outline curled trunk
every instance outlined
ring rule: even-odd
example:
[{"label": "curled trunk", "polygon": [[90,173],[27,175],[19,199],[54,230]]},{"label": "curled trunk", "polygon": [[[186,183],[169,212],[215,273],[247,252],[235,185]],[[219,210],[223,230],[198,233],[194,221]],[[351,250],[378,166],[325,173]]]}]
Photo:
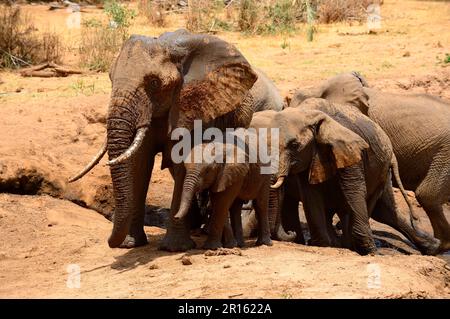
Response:
[{"label": "curled trunk", "polygon": [[195,171],[186,174],[183,185],[183,189],[181,197],[180,205],[179,209],[177,213],[174,217],[176,219],[181,219],[185,217],[188,213],[193,199],[196,193],[198,187],[199,179],[199,172]]},{"label": "curled trunk", "polygon": [[269,195],[269,224],[272,238],[276,240],[286,241],[290,241],[290,242],[294,241],[296,237],[296,233],[289,231],[287,234],[282,225],[281,214],[281,204],[282,190],[278,189],[271,189]]}]

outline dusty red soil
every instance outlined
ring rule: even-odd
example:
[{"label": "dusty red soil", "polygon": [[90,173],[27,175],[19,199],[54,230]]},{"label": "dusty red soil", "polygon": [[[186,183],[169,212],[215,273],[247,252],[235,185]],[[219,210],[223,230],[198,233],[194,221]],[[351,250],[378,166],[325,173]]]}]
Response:
[{"label": "dusty red soil", "polygon": [[[204,251],[194,250],[186,253],[193,265],[183,265],[181,261],[182,253],[175,254],[158,251],[157,244],[166,230],[155,227],[145,228],[150,240],[149,246],[131,250],[110,249],[106,242],[112,224],[92,208],[108,216],[113,208],[109,172],[103,160],[87,177],[73,184],[66,184],[67,178],[83,166],[95,153],[102,143],[105,135],[105,117],[108,101],[108,94],[95,94],[91,96],[58,97],[26,99],[17,104],[17,99],[5,99],[0,110],[0,125],[3,134],[0,146],[0,186],[3,192],[34,195],[0,194],[0,297],[185,297],[256,298],[263,297],[286,298],[386,298],[450,298],[450,269],[445,260],[449,256],[433,257],[421,256],[402,236],[386,226],[373,222],[374,232],[384,256],[362,257],[347,250],[328,248],[318,248],[278,242],[272,247],[253,247],[253,240],[248,241],[248,248],[242,250],[240,255],[206,256]],[[160,171],[156,164],[147,201],[149,205],[169,207],[173,181],[167,171]],[[76,289],[67,288],[68,273],[67,266],[75,263],[81,268],[81,287]],[[381,284],[372,289],[368,287],[372,267],[379,267]],[[448,92],[441,84],[448,85],[447,80],[423,82],[437,93]],[[374,86],[401,91],[396,82],[379,81]],[[419,209],[422,228],[431,231],[429,223],[423,211]],[[446,214],[450,219],[450,209],[446,206]],[[197,237],[195,241],[200,242],[205,239]],[[408,83],[417,83],[413,78]]]},{"label": "dusty red soil", "polygon": [[[150,242],[148,246],[130,250],[110,249],[106,242],[112,227],[111,222],[103,216],[110,217],[113,207],[109,172],[104,160],[83,179],[68,185],[66,180],[85,165],[101,146],[105,138],[105,119],[109,98],[110,84],[106,73],[78,75],[57,79],[22,78],[13,72],[1,72],[0,79],[0,297],[57,298],[83,297],[166,298],[434,298],[450,298],[450,254],[433,257],[421,256],[403,236],[386,226],[372,222],[374,234],[383,256],[363,257],[344,249],[309,247],[295,244],[275,242],[273,247],[254,247],[254,240],[248,240],[246,249],[229,251],[217,255],[194,249],[186,254],[157,251],[157,245],[166,230],[156,227],[145,227]],[[252,64],[264,70],[277,84],[283,93],[291,94],[294,88],[310,86],[340,72],[355,70],[363,73],[371,86],[393,92],[429,92],[450,101],[450,68],[442,62],[449,49],[448,15],[450,8],[447,2],[386,0],[382,8],[383,27],[376,35],[367,33],[364,25],[320,25],[312,43],[305,41],[304,29],[293,36],[250,37],[234,32],[221,32],[219,36],[236,45]],[[66,29],[67,12],[63,10],[48,11],[46,6],[24,6],[33,16],[40,31],[54,29],[62,34],[67,48],[65,64],[77,65],[80,29]],[[173,183],[167,170],[160,172],[158,156],[153,174],[147,201],[149,208],[148,221],[161,225],[164,209],[170,206]],[[131,33],[154,35],[180,27],[184,22],[174,15],[166,29],[153,28],[141,17],[133,24]],[[67,269],[77,264],[81,272],[80,288],[68,288],[72,274]],[[431,232],[430,223],[422,209],[415,202],[423,230]],[[90,8],[83,18],[105,17],[100,10]],[[405,212],[406,206],[397,192],[397,199]],[[450,206],[445,205],[445,214],[450,220]],[[182,265],[183,257],[190,260],[191,265]],[[204,237],[194,237],[200,245]]]}]

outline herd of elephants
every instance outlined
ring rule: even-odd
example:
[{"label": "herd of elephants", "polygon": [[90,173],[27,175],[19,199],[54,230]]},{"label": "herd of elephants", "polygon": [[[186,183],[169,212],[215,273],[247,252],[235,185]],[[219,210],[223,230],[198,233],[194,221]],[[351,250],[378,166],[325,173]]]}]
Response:
[{"label": "herd of elephants", "polygon": [[[107,123],[107,135],[104,145],[95,157],[71,182],[80,178],[90,170],[108,153],[115,203],[112,232],[108,240],[109,246],[130,248],[148,244],[144,226],[145,203],[156,154],[162,153],[161,169],[168,168],[174,180],[174,187],[167,231],[159,246],[162,250],[181,251],[193,249],[195,244],[190,235],[192,229],[207,219],[205,249],[244,246],[243,228],[248,227],[240,216],[243,204],[252,203],[257,221],[253,230],[257,237],[256,244],[272,245],[272,240],[285,240],[305,244],[299,216],[299,202],[303,206],[311,237],[308,245],[350,248],[362,255],[378,253],[369,223],[370,217],[401,232],[422,254],[435,255],[450,250],[450,227],[442,207],[450,198],[450,104],[437,97],[425,94],[394,94],[372,89],[361,75],[355,72],[339,74],[308,90],[298,90],[290,100],[282,98],[273,82],[261,71],[252,67],[242,54],[230,43],[211,35],[193,34],[185,30],[178,30],[155,37],[132,36],[125,42],[109,73],[112,87]],[[176,142],[169,137],[176,128],[194,129],[194,120],[202,120],[203,129],[214,127],[224,131],[228,128],[279,128],[278,171],[272,174],[261,174],[261,163],[220,162],[176,163],[171,159],[171,152]],[[418,219],[404,189],[414,191],[418,201],[428,215],[434,234],[425,233],[416,227]],[[401,212],[394,196],[393,185],[399,188],[409,208],[409,213]],[[207,148],[210,141],[192,142],[192,150]],[[222,141],[224,149],[229,150],[231,146]]]}]

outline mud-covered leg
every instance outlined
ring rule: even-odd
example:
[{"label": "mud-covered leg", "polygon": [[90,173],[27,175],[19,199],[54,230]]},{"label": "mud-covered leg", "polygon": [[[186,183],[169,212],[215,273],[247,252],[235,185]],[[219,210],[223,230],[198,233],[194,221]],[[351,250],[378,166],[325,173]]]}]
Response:
[{"label": "mud-covered leg", "polygon": [[377,221],[388,225],[401,233],[417,247],[422,254],[430,255],[434,255],[439,251],[440,242],[434,238],[413,228],[409,217],[402,214],[397,207],[394,196],[392,187],[391,180],[387,180],[385,189],[380,198],[377,202],[371,217]]},{"label": "mud-covered leg", "polygon": [[[306,182],[302,182],[301,195],[304,209],[310,232],[311,238],[309,242],[310,245],[324,247],[333,246],[333,242],[329,235],[327,227],[327,221],[326,212],[327,214],[326,200],[319,185],[311,185]],[[298,216],[298,202],[295,211]]]},{"label": "mud-covered leg", "polygon": [[283,198],[281,210],[282,222],[286,227],[286,231],[295,231],[296,235],[294,242],[305,245],[305,241],[303,233],[300,222],[298,207],[299,205],[299,200],[292,197],[288,195]]},{"label": "mud-covered leg", "polygon": [[428,171],[427,175],[415,192],[418,202],[422,205],[428,216],[432,225],[435,237],[441,241],[440,251],[444,252],[450,250],[450,225],[444,214],[442,205],[447,201],[450,196],[450,150],[445,153],[441,154],[434,159]]},{"label": "mud-covered leg", "polygon": [[245,244],[243,234],[243,230],[241,213],[243,202],[242,200],[238,199],[236,199],[233,203],[230,209],[230,213],[231,225],[233,232],[235,240],[236,238],[237,246],[242,247],[244,247]]},{"label": "mud-covered leg", "polygon": [[270,186],[269,188],[270,181],[268,180],[266,184],[261,188],[257,198],[253,201],[256,216],[258,220],[258,238],[255,245],[266,245],[271,246],[272,244],[270,229],[268,212],[269,208],[269,198]]},{"label": "mud-covered leg", "polygon": [[174,177],[175,182],[171,206],[171,214],[167,231],[165,236],[161,242],[159,247],[161,250],[174,251],[184,251],[195,248],[196,244],[190,237],[190,212],[186,217],[176,221],[173,217],[178,211],[180,203],[183,186],[183,181],[185,172],[183,165],[176,165],[172,173]]},{"label": "mud-covered leg", "polygon": [[216,249],[222,247],[222,237],[224,228],[229,215],[229,210],[233,202],[237,195],[240,188],[238,187],[231,187],[220,193],[211,193],[210,196],[213,210],[212,214],[210,218],[208,229],[208,236],[203,246],[203,249]]},{"label": "mud-covered leg", "polygon": [[222,235],[222,243],[223,247],[228,248],[232,248],[237,247],[237,242],[235,238],[231,227],[229,218],[227,217],[225,221],[225,224]]},{"label": "mud-covered leg", "polygon": [[134,208],[137,210],[134,212],[129,231],[126,237],[120,246],[122,248],[131,248],[146,245],[148,242],[146,234],[144,230],[145,206],[145,202],[152,170],[154,163],[153,159],[147,161],[143,160],[136,164],[136,168],[139,172],[139,178],[137,178],[133,186],[136,196],[135,201],[140,204]]},{"label": "mud-covered leg", "polygon": [[364,255],[376,252],[376,247],[370,227],[369,222],[369,218],[366,199],[367,197],[366,185],[364,171],[362,162],[356,164],[339,170],[339,179],[340,185],[346,204],[345,206],[348,214],[350,215],[350,225],[353,245],[358,253]]}]

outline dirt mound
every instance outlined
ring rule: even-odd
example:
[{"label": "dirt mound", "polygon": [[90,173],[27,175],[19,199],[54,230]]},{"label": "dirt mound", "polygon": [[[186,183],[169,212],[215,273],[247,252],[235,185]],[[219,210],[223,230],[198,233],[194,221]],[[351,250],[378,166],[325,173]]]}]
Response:
[{"label": "dirt mound", "polygon": [[[254,240],[247,240],[247,248],[240,250],[242,255],[232,254],[208,256],[203,250],[191,250],[188,254],[157,251],[157,244],[165,231],[154,227],[145,227],[151,245],[131,250],[109,249],[106,240],[112,227],[111,223],[96,213],[69,202],[45,196],[25,196],[0,194],[0,268],[0,297],[86,297],[137,298],[144,297],[167,298],[270,298],[430,298],[435,297],[450,298],[450,272],[445,262],[437,258],[414,255],[408,256],[385,256],[363,257],[347,250],[339,249],[310,247],[287,243],[275,242],[273,247],[254,247]],[[187,255],[191,264],[186,266],[182,264],[181,259]],[[78,289],[74,278],[74,272],[80,273]],[[205,237],[194,237],[199,246]]]},{"label": "dirt mound", "polygon": [[407,78],[392,80],[394,79],[381,80],[374,83],[373,87],[383,90],[396,92],[400,92],[415,93],[425,93],[441,97],[450,103],[450,67],[442,70],[437,71],[433,74],[413,76]]}]

